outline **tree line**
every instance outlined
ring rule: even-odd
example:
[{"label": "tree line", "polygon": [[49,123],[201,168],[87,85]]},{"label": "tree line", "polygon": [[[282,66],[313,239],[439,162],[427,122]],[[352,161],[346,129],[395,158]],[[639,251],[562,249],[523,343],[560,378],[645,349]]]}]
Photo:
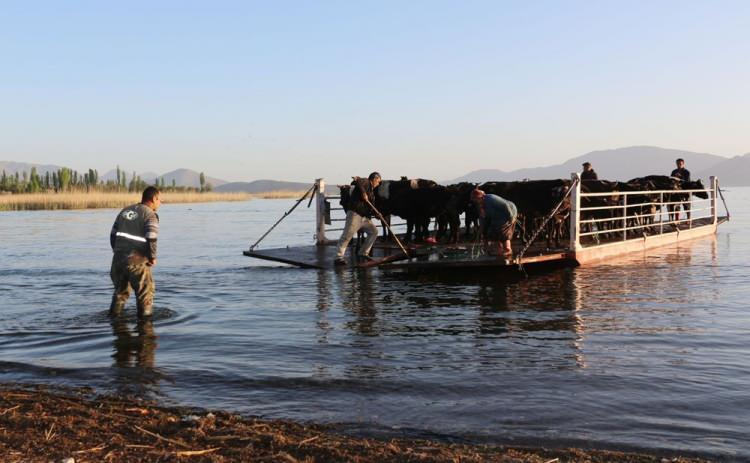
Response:
[{"label": "tree line", "polygon": [[[55,171],[48,171],[43,174],[39,174],[35,166],[29,172],[25,171],[8,174],[4,169],[0,177],[0,192],[19,193],[49,193],[72,192],[140,192],[150,184],[134,172],[128,179],[128,175],[117,166],[116,173],[116,179],[103,180],[96,169],[90,169],[82,174],[67,167],[63,167]],[[153,184],[163,191],[170,191],[183,192],[187,191],[206,192],[212,190],[212,185],[205,182],[205,176],[202,171],[199,178],[200,188],[181,186],[177,186],[174,178],[168,186],[164,177],[157,177]]]}]

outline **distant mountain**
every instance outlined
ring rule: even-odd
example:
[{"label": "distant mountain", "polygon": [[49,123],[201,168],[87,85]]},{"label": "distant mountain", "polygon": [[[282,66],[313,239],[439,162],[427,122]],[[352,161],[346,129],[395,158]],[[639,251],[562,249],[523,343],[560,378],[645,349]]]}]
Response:
[{"label": "distant mountain", "polygon": [[32,167],[36,167],[38,174],[42,175],[48,172],[55,172],[62,168],[62,166],[52,165],[46,165],[30,163],[9,161],[0,161],[0,173],[5,169],[7,175],[14,174],[17,172],[21,173],[25,171],[30,172]]},{"label": "distant mountain", "polygon": [[691,172],[692,176],[696,178],[708,179],[711,175],[717,176],[721,186],[750,186],[750,152],[742,156],[737,156],[723,161],[707,169]]},{"label": "distant mountain", "polygon": [[237,182],[225,183],[215,188],[214,191],[221,192],[237,192],[260,193],[279,191],[307,191],[312,185],[312,183],[291,182],[270,180],[257,180],[250,182]]},{"label": "distant mountain", "polygon": [[[135,172],[139,177],[147,183],[154,183],[155,179],[159,176],[157,173],[151,172],[145,172],[141,173]],[[111,169],[113,170],[108,171],[103,175],[99,177],[105,181],[111,180],[115,181],[117,176],[116,169]],[[128,171],[123,169],[122,173],[126,175],[127,181],[131,179],[134,171]]]},{"label": "distant mountain", "polygon": [[[200,187],[200,173],[192,170],[182,168],[161,175],[153,172],[135,172],[141,179],[148,183],[154,183],[156,178],[165,177],[165,185],[171,185],[174,178],[176,186]],[[32,167],[36,167],[38,173],[42,175],[46,172],[58,171],[64,166],[8,161],[0,161],[0,171],[5,170],[8,175],[25,172],[30,172]],[[99,177],[102,181],[117,180],[116,168],[108,171]],[[212,177],[206,176],[206,183],[211,184],[214,188],[227,183],[227,181]],[[133,171],[122,169],[128,181],[132,178]],[[79,171],[80,175],[86,171]]]},{"label": "distant mountain", "polygon": [[[173,180],[175,180],[175,184],[179,186],[200,187],[200,173],[192,170],[182,168],[160,175],[159,178],[164,177],[166,185],[171,185]],[[216,191],[216,187],[228,183],[227,181],[212,177],[206,176],[205,178],[206,184],[210,184]]]},{"label": "distant mountain", "polygon": [[[494,181],[509,181],[529,179],[569,178],[572,172],[580,172],[582,168],[581,164],[586,161],[590,162],[600,179],[617,180],[627,180],[636,177],[654,174],[668,175],[675,167],[675,159],[681,157],[685,159],[687,168],[694,173],[709,171],[715,166],[727,161],[727,158],[707,153],[699,153],[682,150],[668,149],[650,146],[634,146],[624,148],[595,151],[571,159],[563,163],[552,166],[520,169],[512,171],[490,170],[486,169],[472,172],[459,178],[448,181],[445,183],[455,183],[463,181],[477,182]],[[750,185],[750,179],[744,183]],[[696,179],[702,177],[693,175]]]},{"label": "distant mountain", "polygon": [[[152,172],[135,173],[143,180],[148,183],[155,183],[157,176],[160,180],[164,176],[166,186],[171,186],[174,179],[176,186],[200,187],[200,173],[189,169],[182,168],[163,174],[159,174]],[[212,177],[206,176],[206,184],[210,184],[214,187],[228,183],[224,180]],[[116,170],[109,170],[102,178],[105,180],[116,180]],[[123,169],[123,170],[129,182],[134,172]]]}]

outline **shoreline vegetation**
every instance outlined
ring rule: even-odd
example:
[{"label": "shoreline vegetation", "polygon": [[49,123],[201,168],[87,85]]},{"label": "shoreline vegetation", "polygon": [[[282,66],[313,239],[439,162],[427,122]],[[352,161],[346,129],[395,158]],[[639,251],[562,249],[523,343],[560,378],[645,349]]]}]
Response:
[{"label": "shoreline vegetation", "polygon": [[[115,192],[93,191],[89,192],[81,191],[82,192],[34,193],[0,194],[0,211],[66,210],[106,208],[120,208],[140,201],[141,192]],[[300,197],[305,192],[297,191],[277,191],[261,193],[198,191],[167,191],[161,193],[164,204],[233,201],[243,201],[255,199],[287,199]]]},{"label": "shoreline vegetation", "polygon": [[219,463],[239,461],[298,462],[451,462],[556,463],[576,462],[653,463],[704,463],[708,460],[676,456],[652,455],[601,450],[517,448],[495,445],[473,445],[417,439],[352,437],[337,432],[334,426],[295,423],[290,421],[252,418],[226,412],[180,407],[166,407],[137,398],[96,395],[92,389],[68,389],[0,383],[0,460],[11,462],[74,461],[78,463],[99,461],[160,462],[214,462]]}]

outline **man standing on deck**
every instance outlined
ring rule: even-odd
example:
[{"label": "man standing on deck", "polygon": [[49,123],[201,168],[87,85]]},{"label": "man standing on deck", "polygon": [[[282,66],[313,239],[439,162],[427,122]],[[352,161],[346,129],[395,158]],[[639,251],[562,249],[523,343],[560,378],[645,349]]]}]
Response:
[{"label": "man standing on deck", "polygon": [[514,203],[497,195],[491,194],[487,194],[483,191],[479,189],[474,189],[471,194],[471,198],[477,205],[479,212],[479,221],[485,237],[486,241],[498,241],[497,255],[508,258],[512,257],[512,253],[511,240],[513,236],[517,214],[517,209]]},{"label": "man standing on deck", "polygon": [[360,251],[360,258],[367,258],[378,235],[377,227],[371,221],[373,211],[371,206],[374,202],[374,190],[381,182],[381,175],[377,172],[372,172],[367,179],[356,177],[351,190],[350,202],[343,232],[338,242],[336,258],[334,264],[338,266],[346,264],[344,257],[348,244],[359,230],[364,230],[366,237],[364,245]]},{"label": "man standing on deck", "polygon": [[587,162],[582,163],[583,170],[580,175],[581,180],[598,180],[598,176],[592,167],[591,163]]},{"label": "man standing on deck", "polygon": [[679,179],[684,182],[690,182],[690,171],[685,168],[685,160],[679,157],[676,161],[677,168],[671,172],[671,176]]},{"label": "man standing on deck", "polygon": [[[685,168],[685,160],[679,157],[676,161],[677,168],[672,171],[670,175],[672,177],[680,179],[682,183],[690,181],[690,171]],[[688,219],[691,217],[691,213],[690,194],[686,194],[686,201],[676,205],[675,208],[676,213],[673,220],[679,220],[680,205],[685,212]],[[683,198],[677,197],[678,200]]]},{"label": "man standing on deck", "polygon": [[156,264],[157,240],[159,225],[159,218],[156,212],[161,205],[160,192],[155,186],[149,186],[143,191],[141,202],[122,209],[115,220],[110,235],[110,243],[114,253],[112,262],[110,275],[115,288],[110,308],[110,316],[116,316],[121,313],[130,294],[131,289],[135,291],[137,303],[137,314],[139,318],[150,317],[153,311],[153,300],[155,289],[151,268]]}]

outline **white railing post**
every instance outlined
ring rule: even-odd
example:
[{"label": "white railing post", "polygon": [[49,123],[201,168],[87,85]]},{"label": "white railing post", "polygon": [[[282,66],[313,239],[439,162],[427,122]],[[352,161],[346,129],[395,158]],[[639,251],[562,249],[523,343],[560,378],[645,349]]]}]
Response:
[{"label": "white railing post", "polygon": [[316,180],[317,189],[315,189],[316,201],[316,228],[315,237],[316,245],[324,245],[326,242],[325,230],[326,224],[325,222],[326,212],[325,183],[324,179],[320,178]]},{"label": "white railing post", "polygon": [[717,193],[718,185],[718,178],[714,176],[710,176],[709,181],[710,185],[710,200],[711,208],[713,219],[713,224],[716,224],[718,221]]},{"label": "white railing post", "polygon": [[571,193],[570,200],[571,205],[569,231],[570,239],[569,247],[571,251],[576,251],[581,249],[579,232],[580,234],[580,205],[581,181],[578,173],[571,173],[571,180],[575,183],[575,187]]},{"label": "white railing post", "polygon": [[[659,215],[660,223],[659,234],[663,234],[663,213],[665,205],[664,204],[664,195],[663,190],[660,194]],[[668,212],[668,208],[667,206],[667,210]]]},{"label": "white railing post", "polygon": [[628,200],[627,202],[628,197],[628,193],[624,193],[623,202],[623,220],[622,224],[623,228],[623,241],[627,241],[627,221],[628,219],[627,214],[628,206],[627,208]]}]

